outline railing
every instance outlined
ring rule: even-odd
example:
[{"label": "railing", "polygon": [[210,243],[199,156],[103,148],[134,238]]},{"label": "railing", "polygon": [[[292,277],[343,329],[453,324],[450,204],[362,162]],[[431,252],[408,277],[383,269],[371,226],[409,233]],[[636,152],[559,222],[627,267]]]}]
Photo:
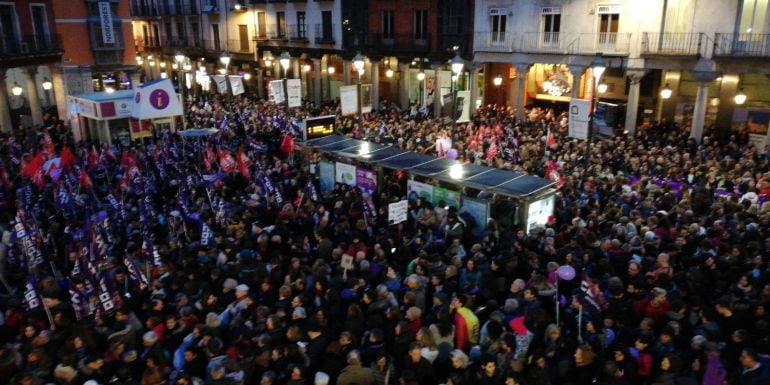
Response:
[{"label": "railing", "polygon": [[20,37],[0,35],[0,55],[20,55],[62,52],[60,35],[34,34],[36,35],[25,35]]},{"label": "railing", "polygon": [[367,38],[366,43],[369,47],[378,49],[389,50],[396,50],[418,52],[430,52],[431,46],[431,35],[429,34],[418,38],[413,34],[370,34]]},{"label": "railing", "polygon": [[514,48],[513,44],[514,40],[514,36],[512,33],[488,32],[476,32],[474,35],[473,45],[476,51],[491,52],[513,52]]},{"label": "railing", "polygon": [[119,50],[107,50],[103,51],[94,51],[95,64],[100,65],[105,65],[124,64],[123,56],[125,51]]},{"label": "railing", "polygon": [[307,24],[289,24],[287,29],[288,33],[289,40],[294,41],[307,41],[308,37]]},{"label": "railing", "polygon": [[315,44],[335,44],[335,39],[334,32],[335,30],[333,23],[328,30],[324,30],[323,24],[315,24]]},{"label": "railing", "polygon": [[218,53],[223,51],[223,47],[220,41],[218,40],[203,40],[202,43],[202,48],[207,51],[210,51]]},{"label": "railing", "polygon": [[644,32],[642,36],[641,51],[643,55],[692,56],[702,55],[703,34],[699,33],[671,33],[673,32],[658,33]]},{"label": "railing", "polygon": [[170,37],[163,40],[163,46],[166,47],[181,48],[194,47],[192,39],[184,37]]},{"label": "railing", "polygon": [[760,57],[770,57],[770,34],[732,34],[716,33],[714,41],[714,56]]},{"label": "railing", "polygon": [[230,39],[232,40],[228,40],[228,44],[227,44],[229,52],[238,53],[252,53],[253,51],[252,47],[251,40]]},{"label": "railing", "polygon": [[277,24],[268,24],[267,26],[268,38],[271,39],[278,40],[282,40],[286,39],[286,31],[284,26],[284,29],[279,29]]},{"label": "railing", "polygon": [[521,51],[525,52],[542,53],[567,54],[590,54],[598,52],[613,55],[628,55],[630,50],[630,33],[584,33],[533,32],[531,33],[525,33]]}]

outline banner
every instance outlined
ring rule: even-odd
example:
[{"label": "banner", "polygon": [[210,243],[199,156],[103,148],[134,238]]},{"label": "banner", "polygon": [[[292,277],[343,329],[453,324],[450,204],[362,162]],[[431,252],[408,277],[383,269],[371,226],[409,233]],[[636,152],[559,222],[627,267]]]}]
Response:
[{"label": "banner", "polygon": [[372,110],[372,103],[373,105],[372,96],[372,84],[361,84],[361,103],[362,113],[370,113]]},{"label": "banner", "polygon": [[273,80],[268,83],[268,94],[269,100],[274,103],[279,104],[284,102],[283,84],[283,80]]},{"label": "banner", "polygon": [[301,90],[301,79],[287,79],[288,107],[299,107],[302,105]]},{"label": "banner", "polygon": [[161,79],[144,84],[134,92],[134,101],[132,117],[141,120],[162,118],[182,115],[182,107],[179,99],[177,96],[172,83],[170,79]]},{"label": "banner", "polygon": [[590,110],[590,100],[574,99],[570,100],[569,117],[568,136],[572,138],[584,140],[588,138],[588,126]]},{"label": "banner", "polygon": [[422,198],[424,201],[431,202],[433,201],[434,190],[434,186],[412,180],[407,180],[407,198],[410,200],[415,200],[418,198]]},{"label": "banner", "polygon": [[335,181],[338,183],[342,183],[354,187],[356,186],[356,167],[345,163],[336,162],[335,175]]},{"label": "banner", "polygon": [[111,11],[111,3],[106,1],[98,1],[99,16],[101,24],[102,36],[102,42],[105,44],[115,44],[115,37],[114,28]]},{"label": "banner", "polygon": [[357,114],[358,110],[358,96],[357,85],[353,85],[349,86],[343,86],[339,87],[341,110],[341,114],[344,116],[349,115],[353,115]]},{"label": "banner", "polygon": [[433,202],[434,207],[439,207],[440,201],[444,200],[444,206],[449,207],[454,207],[458,210],[461,206],[461,194],[458,192],[450,190],[440,187],[434,187],[433,192]]},{"label": "banner", "polygon": [[389,204],[388,209],[388,223],[392,225],[401,223],[407,221],[408,207],[408,200],[403,200],[398,202]]},{"label": "banner", "polygon": [[225,76],[221,75],[212,75],[211,77],[214,81],[217,86],[218,93],[225,94],[227,93],[227,79]]},{"label": "banner", "polygon": [[375,171],[358,167],[360,168],[356,168],[356,186],[360,188],[362,191],[368,193],[371,197],[376,192],[377,188],[377,174]]},{"label": "banner", "polygon": [[334,163],[321,161],[319,164],[319,173],[320,185],[321,193],[324,194],[329,191],[333,191],[335,186],[335,167]]},{"label": "banner", "polygon": [[134,140],[152,136],[152,121],[148,120],[141,120],[130,119],[130,134],[131,140]]},{"label": "banner", "polygon": [[229,76],[230,85],[232,90],[232,94],[235,96],[245,93],[245,90],[243,82],[243,77],[241,76]]},{"label": "banner", "polygon": [[458,116],[457,123],[467,123],[470,119],[470,91],[466,90],[462,91],[457,91],[457,105],[456,116]]},{"label": "banner", "polygon": [[552,194],[544,198],[536,201],[530,202],[527,205],[526,232],[529,235],[530,230],[538,226],[542,226],[545,227],[549,219],[554,215],[555,196]]}]

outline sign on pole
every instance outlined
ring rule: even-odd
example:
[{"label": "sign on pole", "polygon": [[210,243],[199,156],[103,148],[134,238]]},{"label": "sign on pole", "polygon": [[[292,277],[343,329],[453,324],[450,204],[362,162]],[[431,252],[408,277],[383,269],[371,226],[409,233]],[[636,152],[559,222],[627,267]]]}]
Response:
[{"label": "sign on pole", "polygon": [[572,138],[581,139],[588,139],[588,127],[590,111],[590,100],[575,99],[573,98],[570,102],[569,117],[568,136]]},{"label": "sign on pole", "polygon": [[388,209],[388,220],[390,225],[401,223],[407,221],[408,207],[408,200],[403,200],[398,202],[389,204]]},{"label": "sign on pole", "polygon": [[352,85],[348,86],[342,86],[339,88],[341,108],[341,114],[344,116],[349,115],[353,115],[357,114],[358,110],[358,91],[356,85]]}]

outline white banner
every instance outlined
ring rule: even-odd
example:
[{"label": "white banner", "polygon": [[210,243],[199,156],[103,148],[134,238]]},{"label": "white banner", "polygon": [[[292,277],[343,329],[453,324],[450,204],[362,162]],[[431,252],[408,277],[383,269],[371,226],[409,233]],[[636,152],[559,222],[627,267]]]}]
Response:
[{"label": "white banner", "polygon": [[398,224],[406,221],[408,212],[408,200],[403,200],[398,202],[389,204],[388,209],[388,220],[389,224]]},{"label": "white banner", "polygon": [[269,82],[268,86],[268,90],[269,100],[275,103],[283,103],[284,101],[283,84],[283,80],[274,80]]},{"label": "white banner", "polygon": [[338,183],[342,183],[354,187],[356,186],[356,167],[345,163],[336,162],[335,181]]},{"label": "white banner", "polygon": [[343,116],[348,115],[353,115],[357,114],[358,110],[358,91],[356,85],[351,85],[349,86],[343,86],[339,87],[340,100],[341,106],[341,113]]},{"label": "white banner", "polygon": [[572,138],[580,139],[584,140],[588,138],[588,126],[590,110],[590,101],[586,100],[578,99],[573,98],[570,102],[569,117],[568,136]]},{"label": "white banner", "polygon": [[301,96],[301,79],[287,79],[288,107],[300,107],[302,103]]},{"label": "white banner", "polygon": [[102,34],[102,40],[104,44],[115,44],[115,36],[112,17],[111,12],[111,3],[104,1],[98,2],[99,16],[101,24]]},{"label": "white banner", "polygon": [[227,93],[227,80],[225,76],[221,75],[212,75],[211,78],[213,78],[217,86],[218,92],[223,94]]},{"label": "white banner", "polygon": [[470,91],[466,90],[462,91],[457,91],[457,108],[460,109],[458,113],[459,118],[457,119],[457,123],[464,123],[469,121],[470,117]]},{"label": "white banner", "polygon": [[243,82],[243,77],[241,76],[229,76],[230,84],[232,91],[233,95],[236,96],[245,93],[245,90]]}]

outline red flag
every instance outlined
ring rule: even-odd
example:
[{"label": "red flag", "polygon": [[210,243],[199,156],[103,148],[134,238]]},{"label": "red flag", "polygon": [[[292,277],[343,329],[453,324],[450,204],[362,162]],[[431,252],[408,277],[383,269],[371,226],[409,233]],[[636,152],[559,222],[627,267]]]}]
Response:
[{"label": "red flag", "polygon": [[555,188],[560,189],[565,183],[564,179],[560,176],[558,164],[554,160],[550,160],[546,169],[546,178],[556,182]]},{"label": "red flag", "polygon": [[92,187],[92,183],[91,179],[85,170],[81,170],[79,175],[78,180],[81,185],[86,188],[90,188]]},{"label": "red flag", "polygon": [[62,169],[67,169],[68,167],[72,167],[77,163],[77,159],[67,146],[65,145],[61,152],[60,159],[60,165]]},{"label": "red flag", "polygon": [[497,137],[493,137],[494,138],[490,141],[490,145],[489,148],[487,152],[487,156],[486,158],[488,162],[490,162],[498,155],[499,151],[497,143]]},{"label": "red flag", "polygon": [[131,168],[133,167],[137,167],[138,164],[136,158],[131,154],[127,151],[124,151],[122,155],[120,165],[123,167]]},{"label": "red flag", "polygon": [[206,147],[205,151],[203,153],[203,159],[205,168],[207,171],[211,171],[213,162],[214,163],[216,163],[216,159],[217,157],[215,153],[211,148],[209,144],[207,144]]},{"label": "red flag", "polygon": [[37,174],[42,171],[43,166],[45,162],[42,152],[38,152],[32,160],[24,166],[21,171],[22,175],[32,178]]},{"label": "red flag", "polygon": [[88,157],[88,162],[90,167],[94,167],[96,165],[100,163],[100,157],[98,152],[95,147],[96,146],[92,146],[92,148]]},{"label": "red flag", "polygon": [[242,148],[239,148],[237,152],[237,167],[240,174],[246,179],[250,179],[250,173],[249,168],[252,163],[251,161],[245,153]]},{"label": "red flag", "polygon": [[220,150],[219,155],[219,162],[220,168],[223,172],[228,174],[234,171],[236,165],[236,161],[228,151],[224,151]]},{"label": "red flag", "polygon": [[550,127],[548,129],[546,141],[546,147],[549,148],[556,145],[556,141],[552,131]]},{"label": "red flag", "polygon": [[280,148],[283,153],[285,153],[289,154],[294,152],[294,137],[286,133],[282,139]]}]

